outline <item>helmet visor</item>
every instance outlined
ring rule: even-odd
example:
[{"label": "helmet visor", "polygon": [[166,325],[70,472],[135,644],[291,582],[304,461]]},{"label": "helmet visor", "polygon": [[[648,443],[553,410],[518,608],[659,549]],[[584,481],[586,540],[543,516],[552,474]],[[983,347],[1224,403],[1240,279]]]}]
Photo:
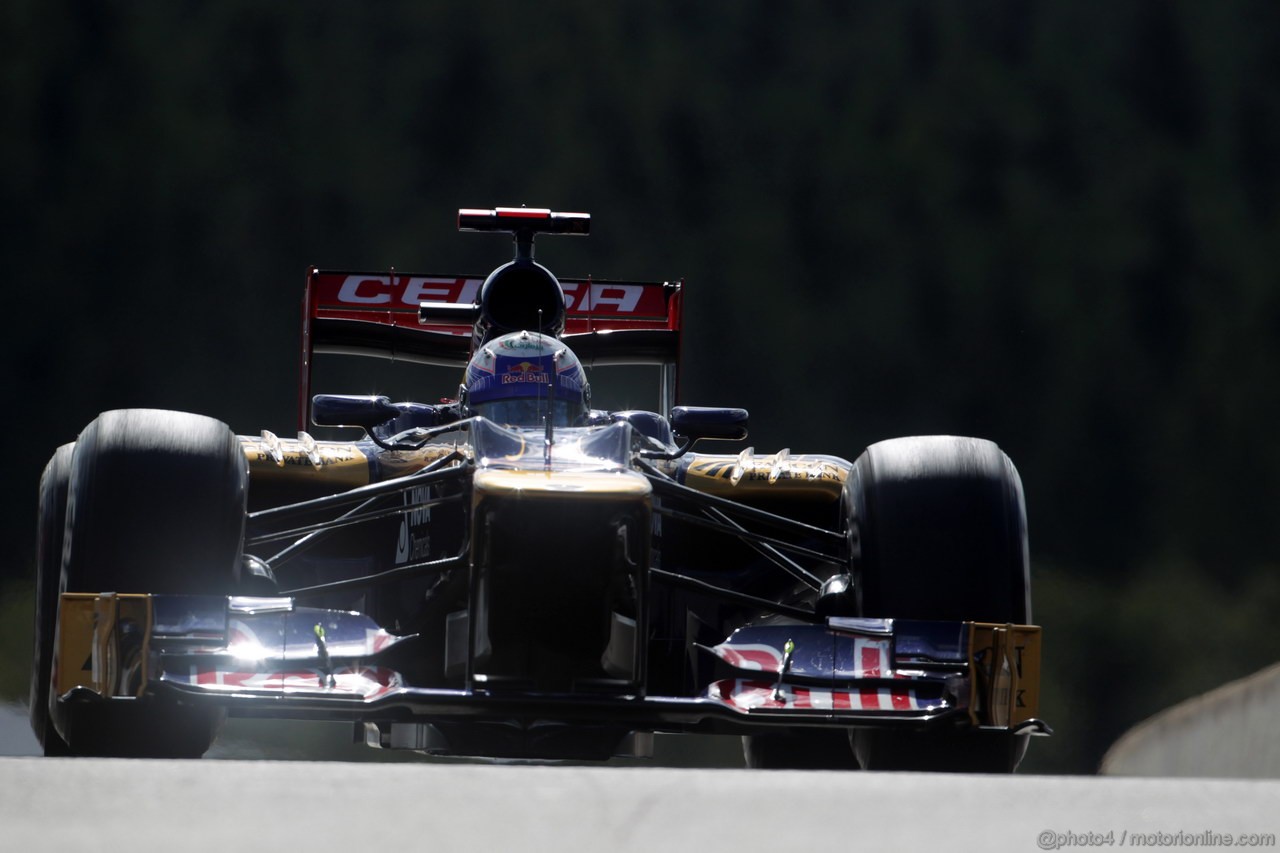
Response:
[{"label": "helmet visor", "polygon": [[581,400],[557,399],[553,401],[544,398],[509,398],[477,403],[471,407],[474,413],[498,424],[513,427],[540,427],[544,425],[543,419],[550,409],[553,425],[563,427],[579,425],[586,412]]}]

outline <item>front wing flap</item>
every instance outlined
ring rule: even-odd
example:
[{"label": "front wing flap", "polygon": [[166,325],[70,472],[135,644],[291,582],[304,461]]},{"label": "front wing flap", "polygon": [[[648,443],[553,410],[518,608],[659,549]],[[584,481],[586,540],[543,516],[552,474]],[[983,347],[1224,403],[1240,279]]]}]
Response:
[{"label": "front wing flap", "polygon": [[704,649],[732,672],[709,685],[708,696],[747,713],[769,710],[852,712],[901,718],[929,719],[963,712],[974,726],[1017,728],[1038,721],[1040,627],[1020,625],[831,617],[825,625],[751,625],[738,629],[724,643]]}]

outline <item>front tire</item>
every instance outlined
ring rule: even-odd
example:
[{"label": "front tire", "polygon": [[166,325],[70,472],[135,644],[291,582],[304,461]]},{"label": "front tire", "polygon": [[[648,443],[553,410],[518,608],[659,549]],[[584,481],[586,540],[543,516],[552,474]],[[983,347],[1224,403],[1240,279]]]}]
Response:
[{"label": "front tire", "polygon": [[[1029,555],[1025,503],[1020,477],[1010,459],[992,442],[975,438],[927,436],[895,439],[872,445],[856,460],[848,482],[847,501],[857,548],[855,568],[863,616],[890,618],[1028,624],[1030,619]],[[863,769],[924,770],[948,772],[1013,772],[1025,752],[1028,736],[1001,732],[945,731],[911,732],[858,729],[851,740]]]},{"label": "front tire", "polygon": [[50,723],[49,706],[51,673],[67,500],[74,444],[66,444],[57,449],[47,465],[40,480],[37,537],[37,563],[35,583],[33,655],[28,707],[31,726],[46,755],[65,755],[67,747]]},{"label": "front tire", "polygon": [[[234,592],[241,558],[248,478],[247,463],[234,434],[220,421],[194,414],[155,410],[119,410],[102,413],[78,438],[71,461],[60,585],[62,591],[223,595]],[[62,704],[59,729],[72,755],[199,757],[210,747],[223,716],[219,711],[164,702],[151,695],[129,700]]]}]

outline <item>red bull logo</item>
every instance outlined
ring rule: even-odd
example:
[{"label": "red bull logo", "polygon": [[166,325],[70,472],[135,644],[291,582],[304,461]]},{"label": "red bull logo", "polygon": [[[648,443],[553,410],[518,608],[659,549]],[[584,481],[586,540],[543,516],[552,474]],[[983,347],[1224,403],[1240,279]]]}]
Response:
[{"label": "red bull logo", "polygon": [[549,381],[548,374],[542,369],[542,365],[527,361],[523,361],[509,367],[507,372],[502,375],[501,380],[502,384],[525,383],[545,383]]}]

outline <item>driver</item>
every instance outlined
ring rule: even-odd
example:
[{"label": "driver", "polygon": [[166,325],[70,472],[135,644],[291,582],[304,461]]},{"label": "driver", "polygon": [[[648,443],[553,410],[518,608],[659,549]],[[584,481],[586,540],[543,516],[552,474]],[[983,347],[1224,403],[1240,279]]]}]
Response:
[{"label": "driver", "polygon": [[466,414],[482,416],[499,424],[518,427],[542,427],[544,416],[550,413],[553,426],[562,427],[580,425],[586,421],[589,411],[590,390],[580,361],[561,340],[538,333],[524,331],[501,336],[486,343],[473,355],[467,367],[461,394]]}]

